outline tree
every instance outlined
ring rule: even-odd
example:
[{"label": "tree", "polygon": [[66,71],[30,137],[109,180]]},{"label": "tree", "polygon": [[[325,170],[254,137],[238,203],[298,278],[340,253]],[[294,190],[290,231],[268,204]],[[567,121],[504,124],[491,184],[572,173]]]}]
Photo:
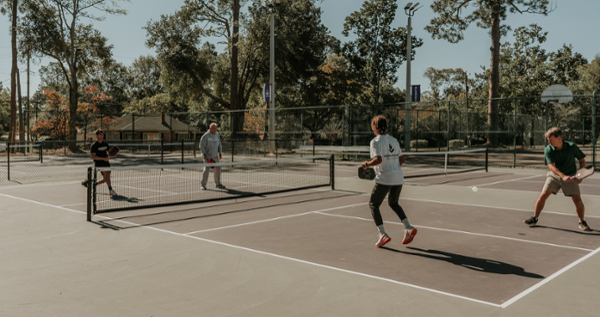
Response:
[{"label": "tree", "polygon": [[[430,24],[425,28],[434,38],[447,40],[451,43],[457,43],[464,38],[463,32],[474,21],[478,27],[490,30],[491,40],[491,61],[489,81],[488,124],[490,130],[494,132],[497,128],[497,120],[498,104],[500,81],[500,39],[510,28],[506,26],[501,26],[501,21],[506,19],[508,12],[530,13],[547,15],[551,10],[548,0],[515,0],[511,1],[501,0],[435,0],[431,7],[439,16],[431,20]],[[467,9],[471,4],[474,9],[468,16],[460,16],[461,11]],[[495,144],[496,142],[491,138],[496,134],[488,134],[488,143]]]},{"label": "tree", "polygon": [[131,97],[139,100],[161,94],[166,92],[161,81],[162,67],[158,59],[153,56],[139,56],[128,69],[128,73],[131,81]]},{"label": "tree", "polygon": [[579,80],[572,84],[572,90],[574,94],[594,94],[592,93],[600,94],[600,54],[598,54],[589,64],[583,65],[578,68],[579,76]]},{"label": "tree", "polygon": [[[104,18],[92,15],[91,11],[94,10],[109,14],[125,14],[126,12],[115,5],[115,1],[103,0],[39,0],[29,2],[25,8],[26,13],[20,27],[23,31],[21,35],[21,42],[32,48],[32,57],[46,56],[55,59],[60,67],[69,86],[69,140],[76,140],[77,108],[79,95],[78,88],[78,76],[92,66],[98,63],[110,63],[112,45],[107,45],[107,39],[101,35],[99,31],[93,28],[93,25],[80,23],[83,18],[100,21]],[[75,143],[70,142],[71,151],[76,149]]]},{"label": "tree", "polygon": [[[396,72],[398,68],[406,59],[406,44],[407,32],[405,27],[392,28],[398,6],[395,0],[369,0],[364,2],[360,10],[354,12],[345,19],[343,35],[348,37],[351,32],[358,36],[355,40],[344,44],[343,51],[346,57],[353,66],[355,72],[363,84],[373,88],[373,101],[380,104],[381,88],[384,83],[395,84],[397,80]],[[422,46],[422,40],[412,36],[412,57],[416,48]]]},{"label": "tree", "polygon": [[[246,0],[221,1],[217,0],[186,0],[184,6],[174,14],[169,16],[162,16],[158,22],[150,21],[146,27],[148,34],[147,46],[156,48],[161,63],[171,71],[183,75],[182,79],[197,87],[203,93],[231,110],[238,110],[243,109],[239,101],[238,86],[238,45],[240,34],[240,6],[245,4]],[[198,47],[202,37],[216,37],[224,39],[228,47],[229,67],[229,96],[225,99],[216,95],[206,87],[206,81],[211,71],[207,68],[204,60],[198,59],[199,51]],[[244,121],[234,114],[232,125],[234,135],[241,130]]]}]

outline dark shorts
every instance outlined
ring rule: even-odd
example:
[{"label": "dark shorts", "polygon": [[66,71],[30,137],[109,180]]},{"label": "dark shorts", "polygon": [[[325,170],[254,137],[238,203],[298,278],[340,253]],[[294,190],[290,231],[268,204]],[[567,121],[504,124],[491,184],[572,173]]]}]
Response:
[{"label": "dark shorts", "polygon": [[111,166],[109,162],[105,161],[94,161],[95,168],[96,167],[109,167]]}]

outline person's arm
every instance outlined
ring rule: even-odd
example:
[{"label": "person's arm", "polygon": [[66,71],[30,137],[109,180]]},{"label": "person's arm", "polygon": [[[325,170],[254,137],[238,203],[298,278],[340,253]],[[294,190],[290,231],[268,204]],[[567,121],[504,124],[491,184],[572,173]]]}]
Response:
[{"label": "person's arm", "polygon": [[366,167],[373,166],[381,164],[382,160],[381,156],[376,156],[370,161],[366,161],[362,163],[363,170],[368,168]]},{"label": "person's arm", "polygon": [[405,163],[405,159],[403,155],[402,155],[400,156],[399,157],[399,165],[401,166]]},{"label": "person's arm", "polygon": [[551,171],[555,174],[559,176],[564,182],[570,182],[575,181],[570,177],[568,176],[563,173],[556,167],[555,163],[549,163],[548,166],[550,170]]},{"label": "person's arm", "polygon": [[206,160],[208,159],[206,155],[206,142],[207,144],[206,138],[207,137],[203,136],[200,141],[200,150],[203,156],[204,160]]}]

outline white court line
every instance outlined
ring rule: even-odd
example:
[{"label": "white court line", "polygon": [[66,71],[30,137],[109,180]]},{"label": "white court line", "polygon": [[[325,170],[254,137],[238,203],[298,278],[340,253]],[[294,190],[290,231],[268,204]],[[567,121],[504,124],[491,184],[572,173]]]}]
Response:
[{"label": "white court line", "polygon": [[578,264],[600,252],[600,247],[592,252],[577,260],[565,267],[551,275],[550,277],[546,278],[533,286],[507,301],[500,306],[501,308],[505,308],[539,288],[543,285],[549,282]]},{"label": "white court line", "polygon": [[[536,175],[527,177],[512,179],[499,181],[485,184],[477,185],[478,187],[494,185],[502,183],[518,181],[523,180],[539,177],[544,176],[542,175]],[[473,186],[469,186],[470,189]]]},{"label": "white court line", "polygon": [[[207,242],[247,251],[302,263],[360,276],[366,277],[391,283],[410,287],[456,298],[500,308],[505,308],[531,292],[538,288],[580,263],[599,252],[600,248],[577,260],[566,267],[560,270],[549,277],[501,305],[479,300],[458,295],[416,285],[401,282],[363,273],[346,270],[330,266],[289,257],[267,252],[252,249],[222,242],[197,237],[186,234],[182,234],[166,230],[148,226],[142,226],[137,224],[102,216],[95,216],[109,220],[114,220],[152,230]],[[81,214],[85,214],[85,212],[80,211],[53,205],[0,193],[1,196],[37,204],[49,207],[53,207],[64,210]]]},{"label": "white court line", "polygon": [[285,216],[250,222],[233,225],[215,228],[201,230],[185,233],[188,235],[207,232],[212,231],[237,227],[248,225],[273,221],[281,219],[294,217],[326,211],[334,210],[352,207],[369,204],[367,203],[358,203],[360,204],[355,204],[324,209],[320,210]]},{"label": "white court line", "polygon": [[[577,247],[556,244],[522,239],[480,233],[466,231],[426,226],[414,224],[415,227],[441,231],[466,234],[471,235],[488,237],[493,238],[509,240],[514,241],[527,243],[538,244],[555,247],[571,249],[580,250],[588,252],[594,251],[593,249],[589,249]],[[312,213],[316,213],[328,216],[347,218],[355,219],[372,222],[372,219],[363,218],[363,217],[324,213],[319,211],[316,211]],[[384,222],[396,225],[404,225],[400,222],[386,221]]]}]

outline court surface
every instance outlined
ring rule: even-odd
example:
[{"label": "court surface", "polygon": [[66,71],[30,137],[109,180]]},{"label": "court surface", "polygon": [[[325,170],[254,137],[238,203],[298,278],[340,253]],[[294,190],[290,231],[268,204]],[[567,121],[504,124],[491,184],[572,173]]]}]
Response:
[{"label": "court surface", "polygon": [[[368,208],[368,197],[374,182],[356,178],[356,163],[336,162],[336,191],[325,188],[224,201],[97,214],[90,223],[85,221],[85,189],[75,180],[52,183],[8,184],[0,185],[2,253],[0,260],[1,299],[0,315],[7,316],[393,316],[597,316],[600,309],[598,283],[600,259],[600,231],[580,232],[571,200],[560,193],[550,198],[537,226],[528,228],[522,221],[531,215],[533,206],[545,179],[545,170],[492,169],[489,173],[479,172],[408,179],[401,196],[401,203],[411,222],[420,231],[410,245],[401,244],[403,226],[385,202],[381,209],[386,228],[393,240],[382,249],[375,248],[376,230]],[[600,229],[600,179],[595,175],[581,185],[588,223],[592,229]]]}]

